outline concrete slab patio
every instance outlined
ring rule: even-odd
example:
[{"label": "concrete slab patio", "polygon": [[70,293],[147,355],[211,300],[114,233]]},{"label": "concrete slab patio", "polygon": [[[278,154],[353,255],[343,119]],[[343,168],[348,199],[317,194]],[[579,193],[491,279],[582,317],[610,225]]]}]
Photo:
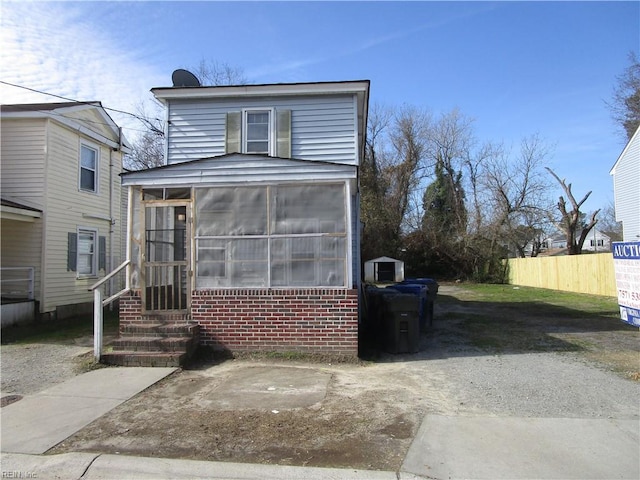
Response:
[{"label": "concrete slab patio", "polygon": [[26,396],[20,400],[1,409],[2,439],[1,448],[2,452],[42,454],[63,440],[125,401],[174,372],[177,368],[157,368],[130,367],[126,368],[105,368],[92,371],[78,376],[33,395]]}]

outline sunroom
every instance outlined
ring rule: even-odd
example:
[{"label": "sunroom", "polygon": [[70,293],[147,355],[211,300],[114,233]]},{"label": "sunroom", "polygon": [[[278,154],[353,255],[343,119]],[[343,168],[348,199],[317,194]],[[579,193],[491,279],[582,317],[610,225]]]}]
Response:
[{"label": "sunroom", "polygon": [[129,254],[133,303],[141,311],[132,313],[130,300],[120,321],[140,321],[156,315],[184,315],[185,320],[200,324],[201,343],[231,350],[297,350],[357,354],[358,293],[358,254],[356,192],[356,167],[342,164],[277,158],[260,155],[231,154],[123,174],[123,185],[129,190]]}]

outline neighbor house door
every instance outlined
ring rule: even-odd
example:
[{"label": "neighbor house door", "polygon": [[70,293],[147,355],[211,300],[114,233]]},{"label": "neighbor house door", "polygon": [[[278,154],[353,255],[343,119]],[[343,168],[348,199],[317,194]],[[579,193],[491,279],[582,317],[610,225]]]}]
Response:
[{"label": "neighbor house door", "polygon": [[190,231],[188,219],[190,218],[190,204],[175,202],[145,203],[144,226],[144,241],[145,247],[142,264],[143,286],[142,292],[143,298],[143,304],[146,311],[188,311],[188,307],[190,287],[190,267],[189,263],[190,253]]}]

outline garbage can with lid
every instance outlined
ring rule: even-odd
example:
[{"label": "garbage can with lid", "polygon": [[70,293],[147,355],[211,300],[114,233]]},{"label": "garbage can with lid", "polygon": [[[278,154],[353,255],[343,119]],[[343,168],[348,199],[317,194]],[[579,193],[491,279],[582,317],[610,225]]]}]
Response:
[{"label": "garbage can with lid", "polygon": [[414,294],[400,293],[396,295],[386,295],[382,297],[385,305],[384,312],[384,326],[385,340],[384,345],[386,350],[390,353],[414,353],[419,351],[419,322],[420,298]]},{"label": "garbage can with lid", "polygon": [[425,323],[432,327],[434,316],[434,306],[437,296],[439,285],[436,280],[429,278],[408,278],[401,282],[403,284],[418,284],[427,286],[428,290],[425,306]]},{"label": "garbage can with lid", "polygon": [[428,298],[428,288],[426,285],[414,283],[401,283],[392,285],[386,288],[396,290],[403,293],[415,295],[419,300],[419,309],[418,316],[420,331],[425,331],[426,327],[428,308],[427,302]]}]

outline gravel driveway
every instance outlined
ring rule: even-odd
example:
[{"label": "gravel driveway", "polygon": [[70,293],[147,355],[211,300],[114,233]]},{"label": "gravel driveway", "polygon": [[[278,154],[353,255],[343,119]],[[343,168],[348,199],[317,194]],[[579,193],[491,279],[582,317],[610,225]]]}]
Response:
[{"label": "gravel driveway", "polygon": [[0,350],[1,386],[2,397],[10,395],[27,395],[35,393],[62,382],[79,373],[78,362],[74,361],[79,356],[92,350],[91,343],[87,344],[87,339],[80,339],[72,344],[42,343],[1,345]]}]

